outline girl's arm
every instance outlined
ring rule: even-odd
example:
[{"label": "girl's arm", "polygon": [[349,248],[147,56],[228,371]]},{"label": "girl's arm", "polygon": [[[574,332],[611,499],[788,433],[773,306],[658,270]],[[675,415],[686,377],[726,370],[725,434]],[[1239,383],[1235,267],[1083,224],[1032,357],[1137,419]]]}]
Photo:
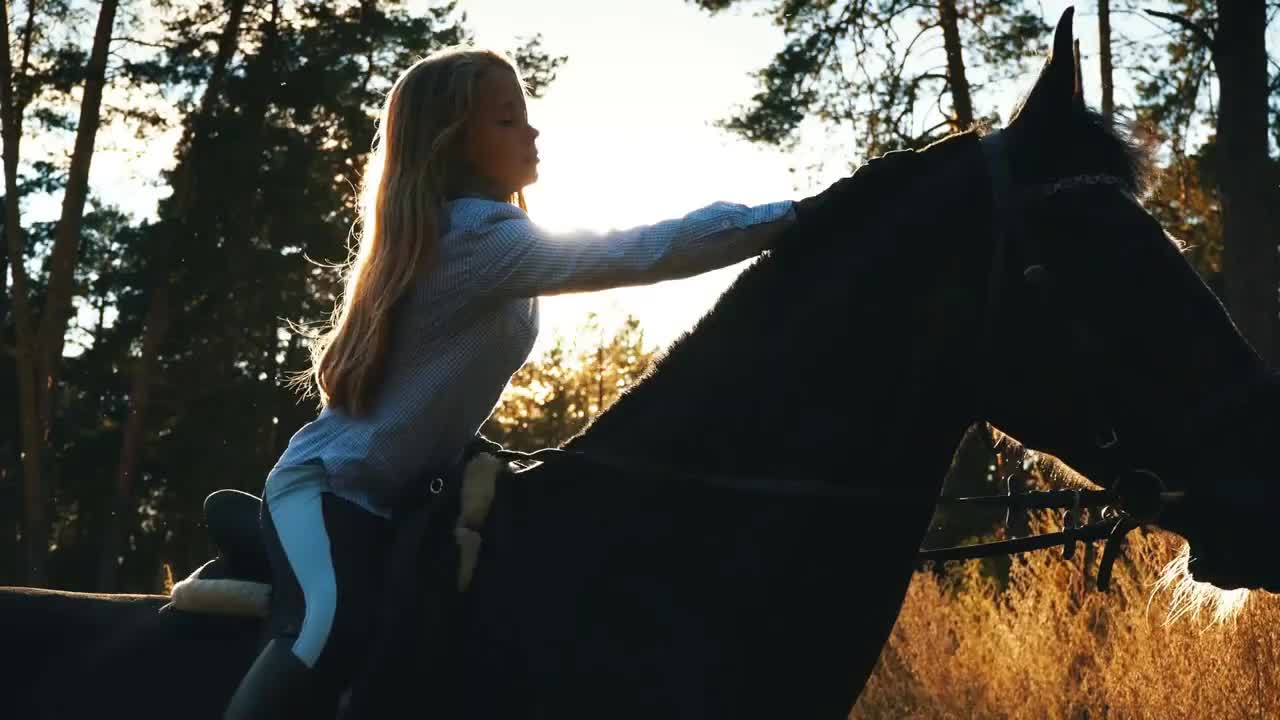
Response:
[{"label": "girl's arm", "polygon": [[488,293],[512,297],[531,297],[652,283],[695,275],[752,257],[770,245],[794,219],[790,200],[751,207],[719,201],[680,218],[619,231],[551,233],[539,227],[519,210],[481,229],[475,250],[481,263],[477,279]]}]

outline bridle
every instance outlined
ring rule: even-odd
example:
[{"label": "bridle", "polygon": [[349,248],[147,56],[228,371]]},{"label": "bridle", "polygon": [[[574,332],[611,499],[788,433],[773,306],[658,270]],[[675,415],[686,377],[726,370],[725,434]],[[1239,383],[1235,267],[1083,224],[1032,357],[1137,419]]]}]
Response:
[{"label": "bridle", "polygon": [[[1076,376],[1076,389],[1084,403],[1093,445],[1100,452],[1103,471],[1111,480],[1103,490],[1085,490],[1012,492],[1011,477],[1004,479],[1009,490],[1005,495],[944,499],[952,504],[973,503],[1005,506],[1007,526],[1009,509],[1063,509],[1063,531],[1001,541],[922,552],[922,556],[939,560],[990,556],[1062,545],[1064,559],[1073,557],[1076,542],[1106,541],[1097,574],[1097,587],[1104,591],[1108,589],[1113,565],[1129,532],[1140,526],[1155,523],[1164,507],[1184,501],[1185,493],[1169,491],[1156,471],[1130,465],[1121,455],[1121,439],[1098,393],[1099,378],[1105,377],[1104,357],[1079,318],[1068,311],[1058,295],[1051,272],[1043,259],[1037,235],[1021,232],[1025,206],[1028,201],[1040,201],[1075,189],[1099,186],[1113,187],[1137,205],[1120,178],[1106,174],[1077,175],[1020,190],[1012,180],[1005,130],[983,137],[980,142],[992,183],[994,241],[984,316],[982,349],[989,353],[995,342],[994,322],[999,317],[1011,236],[1017,236],[1023,266],[1022,279],[1038,297],[1041,309],[1069,333],[1066,347],[1084,372]],[[990,458],[996,454],[989,424],[982,433]],[[1081,525],[1081,509],[1096,511],[1101,519]],[[978,415],[986,424],[986,394],[978,395]]]},{"label": "bridle", "polygon": [[[1098,453],[1103,475],[1111,480],[1103,490],[1034,491],[1013,493],[1007,476],[1005,495],[973,497],[941,497],[940,504],[973,503],[1006,507],[1006,527],[1009,509],[1063,509],[1063,531],[1001,541],[923,551],[920,559],[941,560],[990,556],[1062,545],[1064,558],[1072,558],[1076,542],[1106,541],[1097,574],[1097,587],[1107,591],[1113,565],[1130,530],[1156,523],[1165,508],[1186,502],[1185,491],[1169,491],[1158,472],[1135,464],[1123,455],[1122,441],[1098,389],[1107,374],[1105,356],[1080,318],[1070,312],[1058,293],[1035,233],[1020,233],[1026,204],[1078,189],[1101,186],[1114,188],[1135,205],[1140,205],[1120,178],[1106,174],[1081,174],[1022,189],[1012,182],[1005,131],[998,131],[980,140],[992,182],[994,243],[983,323],[983,350],[989,353],[995,342],[994,323],[999,314],[1011,236],[1016,236],[1023,266],[1022,279],[1033,291],[1043,312],[1068,334],[1066,348],[1083,372],[1074,375],[1076,393],[1083,401],[1091,442]],[[1179,437],[1196,437],[1203,425],[1246,403],[1256,388],[1275,381],[1275,374],[1263,371],[1208,395],[1197,410],[1181,420]],[[1082,508],[1097,508],[1101,519],[1080,525]],[[996,454],[989,425],[982,434],[990,457]],[[978,417],[987,420],[986,395],[978,395]]]},{"label": "bridle", "polygon": [[[1156,471],[1130,464],[1121,454],[1121,439],[1097,391],[1099,378],[1105,377],[1104,357],[1082,323],[1060,300],[1034,234],[1020,233],[1025,203],[1032,199],[1043,199],[1081,188],[1100,186],[1116,188],[1136,204],[1120,178],[1106,174],[1078,175],[1027,188],[1016,188],[1012,180],[1004,130],[980,139],[992,183],[994,240],[983,320],[983,350],[988,353],[994,345],[996,320],[999,316],[1011,235],[1018,238],[1023,280],[1037,295],[1043,307],[1069,334],[1069,348],[1084,371],[1076,382],[1086,407],[1093,443],[1100,454],[1104,474],[1112,481],[1102,490],[1081,489],[1013,492],[1007,476],[1005,494],[978,496],[932,496],[939,505],[964,504],[1005,508],[1006,526],[1012,510],[1063,509],[1063,530],[1024,537],[919,551],[917,563],[1000,556],[1061,546],[1064,558],[1071,559],[1077,543],[1106,541],[1096,577],[1099,590],[1108,590],[1113,563],[1120,553],[1126,535],[1135,528],[1156,522],[1164,508],[1186,501],[1183,491],[1169,491]],[[780,479],[772,476],[719,475],[683,472],[630,459],[556,448],[546,448],[530,453],[507,450],[492,451],[498,457],[517,462],[516,475],[544,463],[578,462],[609,469],[625,477],[655,474],[729,488],[737,491],[910,503],[920,503],[924,494],[885,488],[860,488],[827,481]],[[1257,383],[1275,381],[1265,372],[1212,395],[1184,424],[1190,428],[1246,401]],[[996,455],[989,425],[982,434],[991,457]],[[979,395],[977,415],[986,425],[985,396]],[[1087,508],[1101,519],[1081,524],[1082,510]],[[430,492],[437,495],[444,487],[439,477],[431,483]]]}]

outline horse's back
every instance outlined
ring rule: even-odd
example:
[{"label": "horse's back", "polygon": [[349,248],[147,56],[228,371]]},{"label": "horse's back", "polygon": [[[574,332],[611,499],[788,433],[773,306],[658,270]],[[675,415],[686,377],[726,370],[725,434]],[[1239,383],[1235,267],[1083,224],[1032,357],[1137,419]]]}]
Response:
[{"label": "horse's back", "polygon": [[145,595],[106,595],[24,587],[0,587],[0,634],[5,640],[5,652],[0,654],[5,670],[0,675],[6,687],[5,697],[12,697],[13,692],[31,688],[39,678],[46,664],[91,645],[105,632],[146,608],[153,612],[163,604],[164,597]]},{"label": "horse's back", "polygon": [[14,717],[49,718],[120,714],[132,718],[171,716],[180,707],[184,717],[219,717],[221,708],[250,662],[258,642],[260,620],[198,615],[169,610],[160,611],[169,599],[161,595],[101,594],[0,586],[0,635],[5,638],[0,696]]},{"label": "horse's back", "polygon": [[[843,717],[847,714],[891,627],[911,569],[909,552],[869,555],[861,551],[886,529],[878,522],[857,522],[849,504],[800,494],[738,492],[675,479],[612,476],[578,468],[551,468],[525,475],[500,487],[464,612],[461,652],[463,707],[478,716],[665,718]],[[867,600],[867,586],[877,588],[879,603]]]}]

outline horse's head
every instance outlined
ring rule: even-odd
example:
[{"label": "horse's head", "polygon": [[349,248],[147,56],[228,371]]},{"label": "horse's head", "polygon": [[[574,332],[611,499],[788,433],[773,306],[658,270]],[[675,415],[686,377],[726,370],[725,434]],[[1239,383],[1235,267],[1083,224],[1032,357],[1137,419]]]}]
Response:
[{"label": "horse's head", "polygon": [[1006,130],[985,139],[995,198],[993,228],[1005,236],[1002,280],[995,281],[994,347],[989,348],[984,417],[1027,445],[1051,453],[1099,484],[1131,490],[1150,500],[1161,489],[1168,504],[1147,508],[1147,519],[1189,540],[1192,578],[1226,588],[1246,587],[1280,591],[1280,493],[1275,450],[1280,433],[1280,383],[1238,331],[1220,303],[1181,255],[1179,246],[1133,198],[1141,191],[1137,155],[1100,117],[1085,108],[1072,47],[1071,9],[1058,24],[1052,53],[1037,82]]}]

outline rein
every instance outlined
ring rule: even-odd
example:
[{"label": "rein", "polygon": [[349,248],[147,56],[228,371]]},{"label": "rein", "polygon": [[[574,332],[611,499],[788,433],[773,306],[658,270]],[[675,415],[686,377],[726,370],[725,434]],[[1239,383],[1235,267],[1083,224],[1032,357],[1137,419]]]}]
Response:
[{"label": "rein", "polygon": [[[1065,509],[1066,530],[1026,537],[918,551],[917,563],[972,559],[1012,554],[1060,546],[1064,547],[1064,557],[1072,557],[1076,543],[1107,539],[1133,528],[1125,524],[1133,521],[1116,507],[1120,497],[1112,490],[1056,490],[976,496],[950,496],[879,488],[855,487],[827,481],[789,479],[781,482],[777,476],[724,475],[683,472],[667,467],[633,460],[552,447],[528,453],[505,449],[493,452],[499,458],[527,465],[514,474],[530,471],[540,464],[578,461],[625,476],[660,475],[737,491],[822,498],[864,500],[895,504],[912,505],[931,500],[940,505],[966,504],[1006,507],[1006,515],[1012,509]],[[1109,581],[1110,567],[1118,553],[1118,546],[1104,553],[1098,576],[1099,587],[1105,590]],[[1103,519],[1081,525],[1074,524],[1082,508],[1100,508]]]},{"label": "rein", "polygon": [[[1094,382],[1077,377],[1076,388],[1085,401],[1096,447],[1105,452],[1104,463],[1113,481],[1102,491],[1064,491],[1071,501],[1032,505],[1015,499],[1052,496],[1055,491],[1032,491],[1015,495],[1010,485],[1007,495],[992,497],[989,502],[1006,506],[1006,526],[1009,511],[1015,507],[1039,507],[1065,509],[1063,531],[1001,541],[946,548],[936,552],[939,559],[972,558],[1014,553],[1062,545],[1064,559],[1073,557],[1076,542],[1106,541],[1097,574],[1097,587],[1105,592],[1109,587],[1112,568],[1128,532],[1155,521],[1166,504],[1182,500],[1182,493],[1169,493],[1157,473],[1144,469],[1119,469],[1123,464],[1118,459],[1119,438],[1113,424],[1108,421]],[[1041,200],[1075,188],[1106,185],[1124,190],[1122,181],[1113,175],[1097,174],[1068,177],[1015,194],[1004,132],[999,130],[980,141],[992,183],[994,245],[985,312],[982,348],[988,353],[995,343],[994,323],[999,313],[1010,236],[1016,234],[1027,263],[1022,273],[1023,280],[1036,290],[1043,307],[1067,328],[1070,340],[1067,345],[1089,374],[1098,378],[1101,370],[1100,356],[1082,324],[1057,301],[1050,273],[1039,257],[1040,246],[1034,234],[1019,233],[1023,218],[1024,195]],[[1079,526],[1081,507],[1100,508],[1101,520]],[[996,455],[989,424],[982,434],[990,456]],[[978,395],[978,415],[986,425],[986,395]],[[1088,492],[1092,501],[1082,501],[1081,492]],[[959,498],[956,502],[971,502],[976,499]]]},{"label": "rein", "polygon": [[[1105,174],[1078,175],[1014,192],[1005,139],[1001,130],[980,140],[992,183],[994,241],[983,321],[983,350],[992,348],[1011,236],[1016,236],[1027,262],[1021,277],[1036,290],[1045,309],[1068,330],[1069,345],[1088,377],[1077,378],[1077,388],[1086,402],[1094,444],[1103,454],[1103,464],[1112,482],[1103,490],[1072,489],[1013,493],[1011,485],[1005,494],[976,496],[950,496],[883,488],[854,487],[822,480],[781,479],[777,476],[724,475],[683,472],[626,458],[549,447],[529,453],[503,449],[488,452],[520,465],[515,474],[531,470],[538,464],[572,459],[628,476],[658,474],[740,491],[911,504],[932,500],[939,505],[971,505],[1005,507],[1007,524],[1010,510],[1063,509],[1064,530],[1004,540],[918,551],[917,563],[1001,556],[1061,546],[1064,558],[1072,558],[1077,542],[1106,541],[1096,577],[1099,590],[1108,590],[1113,563],[1119,555],[1126,535],[1139,526],[1155,523],[1164,507],[1185,501],[1184,492],[1168,490],[1159,475],[1149,469],[1134,467],[1120,456],[1121,442],[1092,381],[1105,375],[1101,357],[1083,324],[1057,301],[1052,275],[1039,258],[1039,244],[1033,234],[1019,234],[1024,198],[1045,199],[1062,192],[1100,185],[1114,187],[1135,202],[1120,178]],[[1258,378],[1215,394],[1194,420],[1246,401]],[[1079,524],[1082,509],[1098,509],[1099,520]],[[982,434],[990,454],[995,454],[990,425]],[[977,417],[986,423],[985,396],[979,395]]]}]

